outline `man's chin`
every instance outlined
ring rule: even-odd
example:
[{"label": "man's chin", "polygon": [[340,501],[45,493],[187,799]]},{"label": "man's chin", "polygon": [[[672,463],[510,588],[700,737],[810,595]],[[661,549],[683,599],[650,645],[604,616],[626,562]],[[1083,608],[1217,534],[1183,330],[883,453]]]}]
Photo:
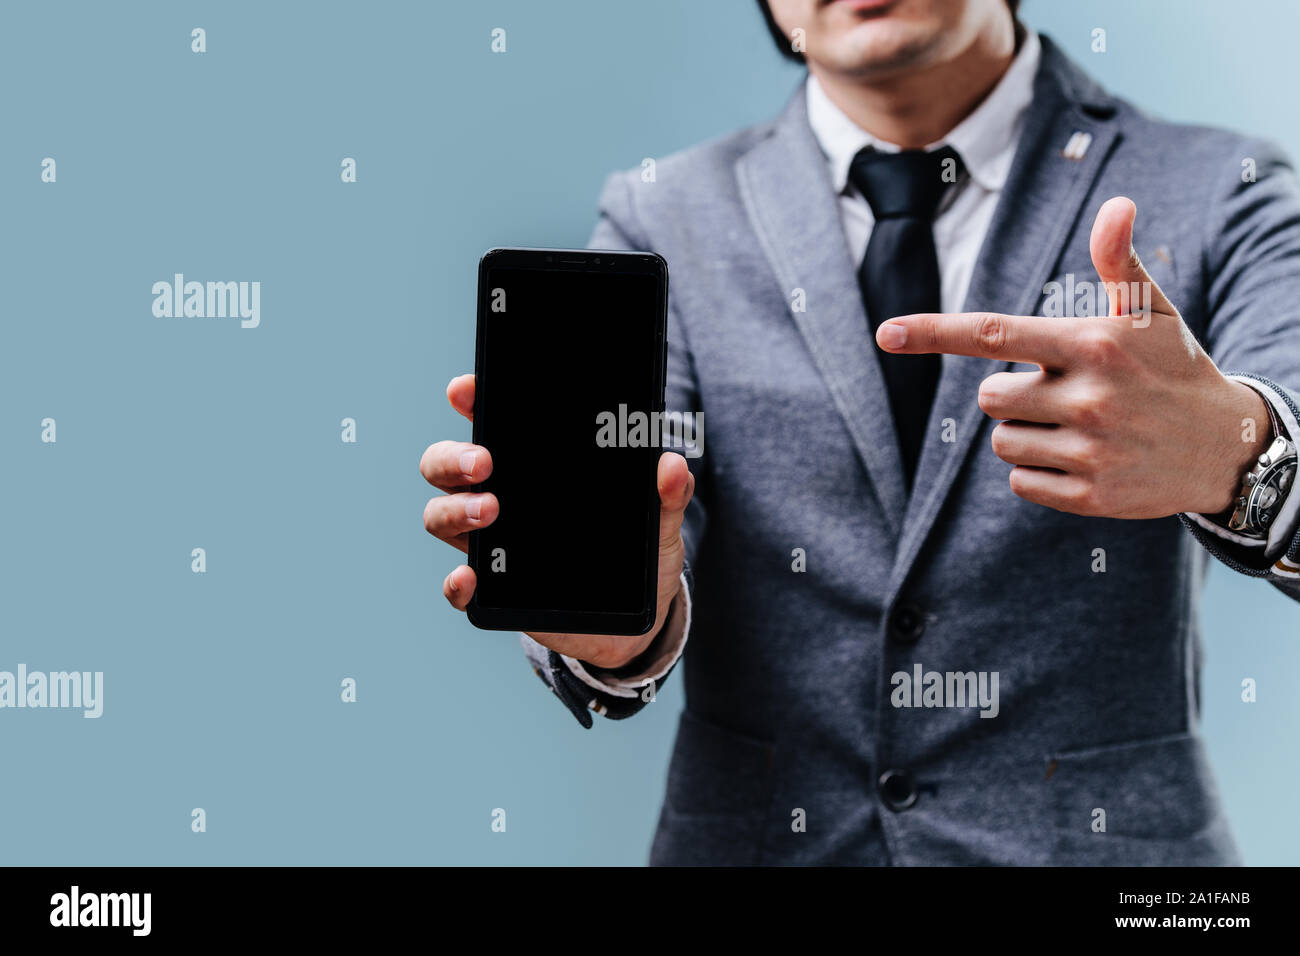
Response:
[{"label": "man's chin", "polygon": [[929,31],[912,24],[881,21],[863,23],[835,37],[833,41],[824,41],[823,60],[838,72],[864,77],[884,77],[896,72],[914,70],[933,58],[939,39]]}]

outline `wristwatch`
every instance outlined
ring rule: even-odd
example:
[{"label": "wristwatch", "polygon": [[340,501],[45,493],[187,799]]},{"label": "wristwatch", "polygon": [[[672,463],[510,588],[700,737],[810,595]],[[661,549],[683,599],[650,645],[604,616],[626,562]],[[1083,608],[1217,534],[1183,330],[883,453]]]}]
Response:
[{"label": "wristwatch", "polygon": [[1252,538],[1267,539],[1270,526],[1294,484],[1298,460],[1296,445],[1285,437],[1272,404],[1266,401],[1275,438],[1244,477],[1228,526],[1230,530]]}]

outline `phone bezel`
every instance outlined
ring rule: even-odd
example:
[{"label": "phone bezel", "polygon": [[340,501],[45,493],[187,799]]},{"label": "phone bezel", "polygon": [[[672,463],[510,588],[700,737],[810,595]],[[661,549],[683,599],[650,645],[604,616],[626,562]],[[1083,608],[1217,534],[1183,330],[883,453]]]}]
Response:
[{"label": "phone bezel", "polygon": [[[488,250],[479,260],[477,302],[473,442],[490,448],[484,438],[483,397],[492,385],[485,365],[485,319],[490,316],[487,277],[493,268],[516,268],[608,274],[647,274],[657,276],[656,333],[652,393],[659,395],[655,413],[664,411],[668,285],[668,265],[662,257],[650,252],[595,249],[557,249],[505,247]],[[657,463],[647,478],[646,511],[646,572],[643,590],[643,607],[634,612],[577,612],[552,608],[504,608],[479,605],[477,592],[466,607],[470,622],[481,629],[640,636],[648,632],[655,622],[657,597],[659,519]],[[474,531],[468,535],[469,566],[479,575],[481,566],[480,532]]]}]

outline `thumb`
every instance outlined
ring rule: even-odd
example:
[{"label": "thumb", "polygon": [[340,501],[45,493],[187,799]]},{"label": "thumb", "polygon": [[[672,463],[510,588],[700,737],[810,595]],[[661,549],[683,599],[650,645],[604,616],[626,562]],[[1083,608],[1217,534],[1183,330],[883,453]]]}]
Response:
[{"label": "thumb", "polygon": [[683,456],[670,452],[664,452],[658,462],[657,481],[661,504],[660,521],[660,551],[676,546],[685,511],[691,499],[694,488],[694,479]]},{"label": "thumb", "polygon": [[1135,204],[1127,197],[1115,197],[1106,201],[1099,209],[1090,235],[1090,252],[1094,267],[1105,288],[1110,304],[1110,316],[1116,316],[1145,311],[1176,315],[1176,310],[1148,274],[1134,248],[1132,240],[1133,227],[1137,212]]}]

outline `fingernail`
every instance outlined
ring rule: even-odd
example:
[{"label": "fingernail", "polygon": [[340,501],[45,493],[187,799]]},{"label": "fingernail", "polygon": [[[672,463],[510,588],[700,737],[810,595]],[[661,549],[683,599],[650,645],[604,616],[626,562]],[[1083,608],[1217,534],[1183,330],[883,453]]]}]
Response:
[{"label": "fingernail", "polygon": [[900,324],[891,324],[887,323],[880,326],[877,335],[877,340],[882,348],[891,349],[899,349],[906,345],[907,337],[907,328]]},{"label": "fingernail", "polygon": [[465,506],[465,511],[468,518],[475,521],[479,520],[481,512],[481,496],[474,495],[467,498]]},{"label": "fingernail", "polygon": [[472,478],[474,466],[476,461],[476,453],[472,451],[466,451],[459,457],[459,463],[463,477]]},{"label": "fingernail", "polygon": [[450,591],[454,593],[459,593],[459,587],[456,582],[454,576],[448,578],[448,583]]}]

